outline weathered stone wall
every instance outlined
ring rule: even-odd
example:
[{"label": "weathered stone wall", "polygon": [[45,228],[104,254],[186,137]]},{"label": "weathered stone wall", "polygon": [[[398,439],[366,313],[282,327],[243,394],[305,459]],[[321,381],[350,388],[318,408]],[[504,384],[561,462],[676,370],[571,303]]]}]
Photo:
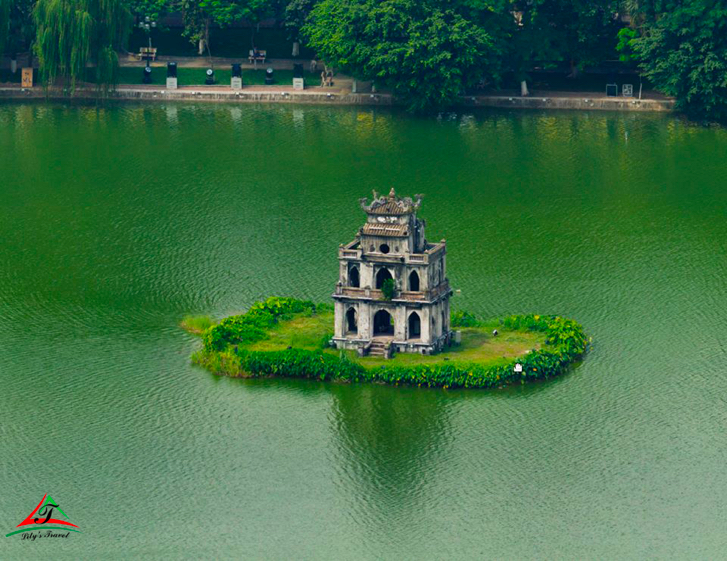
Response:
[{"label": "weathered stone wall", "polygon": [[[121,87],[107,97],[114,100],[149,101],[170,101],[175,100],[238,103],[254,102],[275,103],[348,105],[371,106],[396,106],[396,102],[390,94],[376,94],[321,92],[311,90],[297,91],[263,91],[252,89],[238,91],[217,89],[187,88],[171,91],[161,89]],[[570,96],[554,97],[527,97],[496,95],[464,96],[459,100],[462,107],[491,107],[537,109],[594,110],[652,112],[668,112],[674,110],[674,101],[670,99],[638,99],[619,97],[588,97],[585,93],[583,97]],[[70,99],[61,92],[46,92],[41,86],[28,90],[13,86],[0,87],[0,98],[15,99]],[[78,89],[72,99],[98,99],[98,94],[95,89]]]}]

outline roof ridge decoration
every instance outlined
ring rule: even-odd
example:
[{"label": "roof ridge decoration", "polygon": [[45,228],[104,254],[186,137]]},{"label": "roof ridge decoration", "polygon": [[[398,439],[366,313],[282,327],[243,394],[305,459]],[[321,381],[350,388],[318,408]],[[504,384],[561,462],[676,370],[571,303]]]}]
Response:
[{"label": "roof ridge decoration", "polygon": [[415,194],[413,199],[410,197],[398,197],[393,186],[387,196],[379,195],[376,190],[373,190],[373,200],[369,205],[367,197],[359,199],[361,207],[366,213],[381,214],[408,214],[416,211],[420,208],[423,194]]}]

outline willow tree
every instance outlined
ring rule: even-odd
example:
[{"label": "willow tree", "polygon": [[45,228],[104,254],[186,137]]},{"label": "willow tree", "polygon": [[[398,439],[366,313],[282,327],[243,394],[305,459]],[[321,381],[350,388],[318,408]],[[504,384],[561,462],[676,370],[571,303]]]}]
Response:
[{"label": "willow tree", "polygon": [[116,82],[118,74],[118,61],[117,50],[124,46],[131,29],[131,16],[125,0],[38,0],[33,13],[37,29],[35,52],[39,60],[41,77],[50,86],[60,77],[73,89],[79,80],[84,81],[87,77],[88,65],[94,66],[96,84],[100,87],[106,89]]}]

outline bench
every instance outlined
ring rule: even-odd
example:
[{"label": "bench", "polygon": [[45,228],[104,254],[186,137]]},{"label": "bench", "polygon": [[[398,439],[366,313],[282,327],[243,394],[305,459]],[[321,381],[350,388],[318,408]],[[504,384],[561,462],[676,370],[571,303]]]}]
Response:
[{"label": "bench", "polygon": [[260,62],[264,64],[266,60],[266,50],[258,50],[255,56],[255,51],[251,49],[249,52],[249,63],[255,63]]},{"label": "bench", "polygon": [[138,55],[137,56],[139,60],[143,60],[148,59],[152,61],[156,60],[157,52],[157,48],[141,47]]}]

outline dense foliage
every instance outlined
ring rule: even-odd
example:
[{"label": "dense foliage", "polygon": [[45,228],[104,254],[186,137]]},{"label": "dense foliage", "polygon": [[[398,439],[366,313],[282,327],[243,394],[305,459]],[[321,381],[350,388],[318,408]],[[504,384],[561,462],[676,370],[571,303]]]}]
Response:
[{"label": "dense foliage", "polygon": [[[578,322],[555,316],[523,315],[510,316],[501,320],[503,326],[510,329],[539,331],[546,333],[546,346],[504,366],[484,366],[476,364],[443,363],[410,367],[390,366],[368,369],[342,354],[338,356],[330,353],[292,348],[281,351],[248,351],[242,344],[266,338],[266,328],[283,319],[298,313],[315,313],[316,305],[291,299],[272,298],[254,305],[246,314],[229,318],[204,333],[204,347],[195,357],[195,361],[216,373],[234,376],[257,377],[278,376],[352,382],[379,382],[434,387],[494,388],[509,384],[549,378],[558,375],[586,352],[589,342]],[[470,314],[461,313],[458,317],[474,326],[481,324]],[[514,371],[515,361],[523,366],[522,374]]]},{"label": "dense foliage", "polygon": [[454,3],[431,0],[321,0],[312,11],[308,24],[302,28],[310,46],[332,64],[363,79],[372,80],[389,87],[414,110],[438,109],[452,104],[465,88],[475,83],[486,73],[493,75],[500,53],[487,31],[457,11]]},{"label": "dense foliage", "polygon": [[523,95],[527,94],[529,77],[534,69],[566,68],[572,78],[582,70],[617,59],[639,69],[660,91],[676,97],[678,108],[693,117],[722,120],[727,119],[727,0],[0,0],[0,52],[13,55],[30,50],[38,56],[42,78],[49,84],[62,77],[71,87],[86,76],[88,64],[96,75],[92,80],[106,88],[117,78],[118,51],[124,48],[132,28],[130,18],[159,20],[170,14],[182,15],[183,35],[198,47],[198,53],[210,55],[210,36],[217,29],[245,23],[252,26],[252,45],[240,45],[240,52],[254,46],[256,25],[264,18],[274,18],[289,31],[290,40],[302,40],[327,64],[357,79],[368,80],[392,92],[413,111],[437,110],[448,107],[475,87],[511,87],[520,80]]},{"label": "dense foliage", "polygon": [[640,28],[641,36],[632,38],[631,43],[645,75],[664,93],[676,97],[678,108],[692,117],[727,121],[727,0],[666,0],[658,3],[659,11],[654,11],[653,3],[645,3],[641,8]]},{"label": "dense foliage", "polygon": [[10,13],[12,4],[11,0],[0,0],[0,54],[1,56],[7,43],[10,27]]},{"label": "dense foliage", "polygon": [[30,46],[33,39],[34,31],[34,26],[32,18],[32,12],[35,4],[35,0],[0,0],[0,56],[4,53],[14,56],[18,53],[26,51]]},{"label": "dense foliage", "polygon": [[396,295],[396,285],[394,279],[385,279],[383,283],[381,289],[385,300],[392,300]]}]

